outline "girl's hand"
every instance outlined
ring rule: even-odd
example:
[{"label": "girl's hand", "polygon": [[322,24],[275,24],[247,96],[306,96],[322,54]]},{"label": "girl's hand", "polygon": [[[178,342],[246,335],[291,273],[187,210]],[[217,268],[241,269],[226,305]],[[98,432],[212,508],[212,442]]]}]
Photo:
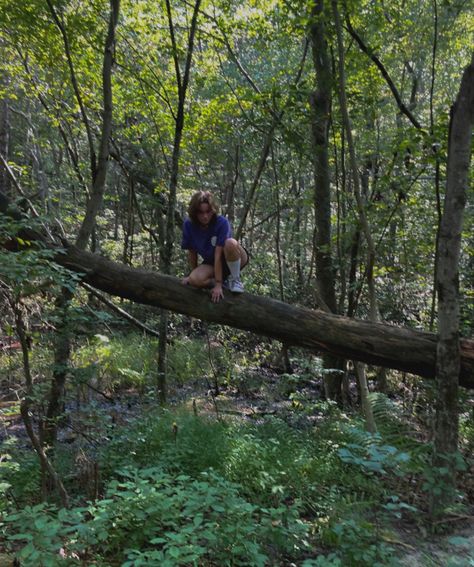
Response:
[{"label": "girl's hand", "polygon": [[214,287],[211,292],[211,298],[212,302],[216,303],[220,301],[221,297],[223,300],[224,296],[222,286],[223,285],[219,283],[214,286]]}]

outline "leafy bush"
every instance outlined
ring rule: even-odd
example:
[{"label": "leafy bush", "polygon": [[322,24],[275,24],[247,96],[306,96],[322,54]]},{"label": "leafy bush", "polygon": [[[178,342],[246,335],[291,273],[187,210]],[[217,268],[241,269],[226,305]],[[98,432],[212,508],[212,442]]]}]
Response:
[{"label": "leafy bush", "polygon": [[410,459],[405,463],[407,471],[416,472],[421,472],[425,467],[431,458],[431,446],[425,442],[418,439],[417,433],[406,412],[392,400],[382,393],[376,393],[374,392],[370,394],[370,399],[379,432],[385,444],[392,446],[402,452],[410,455]]},{"label": "leafy bush", "polygon": [[132,422],[129,426],[120,428],[102,453],[101,462],[102,474],[112,476],[115,470],[128,465],[142,467],[159,465],[170,472],[196,475],[210,468],[219,470],[227,450],[227,424],[208,418],[195,416],[187,412],[153,411]]},{"label": "leafy bush", "polygon": [[311,431],[297,431],[280,419],[271,418],[258,425],[235,426],[231,429],[229,437],[230,447],[224,463],[224,469],[226,477],[241,484],[250,496],[257,501],[272,503],[298,498],[311,499],[321,492],[329,476],[323,472],[325,468],[332,469],[331,482],[334,469],[338,464],[334,449],[327,445],[321,453],[322,444]]},{"label": "leafy bush", "polygon": [[4,527],[9,543],[25,543],[18,555],[27,564],[57,565],[66,559],[69,564],[76,564],[81,556],[109,562],[120,562],[123,566],[157,565],[170,567],[193,564],[236,565],[262,566],[268,564],[271,553],[294,554],[306,546],[307,527],[299,520],[297,509],[273,508],[261,508],[243,499],[239,494],[239,487],[223,479],[211,471],[201,474],[197,480],[185,475],[175,476],[157,468],[139,470],[128,468],[119,472],[119,479],[111,481],[104,499],[86,509],[56,510],[45,505],[27,508],[6,518]]},{"label": "leafy bush", "polygon": [[[353,498],[342,497],[336,502],[331,514],[327,517],[325,522],[319,522],[321,541],[327,546],[336,549],[332,554],[303,563],[304,567],[316,566],[321,567],[338,566],[357,567],[362,564],[381,567],[397,564],[394,558],[394,550],[384,542],[381,536],[382,526],[387,527],[392,519],[401,517],[403,512],[416,512],[415,508],[400,500],[397,494],[388,494],[387,489],[390,485],[383,482],[392,477],[403,477],[410,468],[410,455],[386,443],[380,434],[371,434],[359,428],[346,426],[344,439],[337,451],[338,456],[352,474],[365,476],[368,481],[363,492]],[[364,483],[359,480],[358,485],[364,488]]]},{"label": "leafy bush", "polygon": [[264,565],[266,561],[265,544],[278,545],[289,552],[305,534],[304,525],[298,521],[296,510],[290,519],[284,509],[262,509],[244,500],[238,493],[238,487],[224,480],[211,471],[202,474],[195,480],[186,475],[171,475],[157,468],[138,471],[129,469],[122,472],[123,480],[112,482],[105,498],[94,511],[94,519],[91,523],[92,532],[97,534],[107,554],[117,549],[123,549],[129,560],[124,565],[143,565],[152,560],[161,565],[183,565],[203,559],[219,565]]},{"label": "leafy bush", "polygon": [[178,384],[182,385],[188,381],[194,379],[207,375],[211,372],[208,352],[203,344],[202,340],[192,340],[188,338],[175,339],[169,349],[168,356],[168,372],[170,377],[176,380]]},{"label": "leafy bush", "polygon": [[0,241],[19,244],[20,249],[13,254],[1,247],[0,252],[0,276],[9,286],[15,295],[29,295],[38,292],[38,284],[45,290],[58,291],[62,286],[74,291],[81,275],[71,272],[54,262],[54,257],[62,251],[58,249],[53,250],[45,247],[39,242],[31,243],[18,235],[24,230],[42,230],[43,223],[47,223],[47,218],[24,218],[15,220],[11,217],[1,214],[0,219]]},{"label": "leafy bush", "polygon": [[[115,427],[112,438],[98,455],[102,480],[108,487],[103,500],[89,506],[76,531],[68,532],[65,526],[56,528],[65,550],[99,561],[119,561],[126,565],[177,565],[186,564],[251,565],[270,564],[275,559],[300,558],[309,532],[334,553],[306,561],[307,565],[333,565],[386,564],[390,550],[382,545],[380,533],[387,520],[414,509],[400,501],[389,479],[402,477],[411,468],[407,453],[387,444],[381,435],[374,436],[352,425],[351,418],[323,419],[314,427],[296,428],[283,420],[270,417],[255,423],[218,421],[213,417],[197,416],[187,411],[145,409],[141,416],[125,426]],[[336,414],[336,407],[315,405],[310,411]],[[20,526],[18,517],[8,525],[10,535]],[[311,518],[310,530],[300,521],[302,517]],[[42,553],[58,554],[58,540],[54,550],[42,549]],[[43,543],[32,546],[37,552]]]},{"label": "leafy bush", "polygon": [[202,472],[213,469],[228,480],[239,484],[246,497],[262,506],[274,506],[284,502],[303,501],[305,509],[319,515],[331,514],[337,504],[344,496],[370,491],[377,491],[377,485],[361,471],[351,469],[341,461],[338,452],[344,441],[344,434],[341,428],[297,430],[280,419],[268,418],[261,423],[226,423],[184,412],[152,411],[130,425],[119,430],[102,453],[100,468],[104,477],[111,477],[116,469],[129,465],[136,467],[159,466],[173,474],[186,474],[195,478]]},{"label": "leafy bush", "polygon": [[408,453],[400,452],[394,447],[380,443],[380,438],[375,435],[369,435],[372,442],[362,445],[354,443],[349,443],[338,451],[339,456],[343,462],[355,465],[363,470],[368,474],[377,473],[386,474],[387,470],[391,470],[398,474],[403,475],[403,465],[410,460]]},{"label": "leafy bush", "polygon": [[[131,333],[124,336],[117,334],[110,336],[103,334],[96,334],[83,346],[77,349],[74,355],[74,360],[76,368],[75,375],[79,382],[83,380],[96,379],[102,388],[112,389],[117,388],[137,387],[142,388],[145,384],[152,385],[156,374],[156,359],[158,347],[157,339],[151,339],[139,334]],[[190,380],[211,374],[211,368],[207,351],[201,340],[184,339],[174,340],[168,349],[167,366],[169,378],[175,380],[180,385]]]},{"label": "leafy bush", "polygon": [[18,472],[20,467],[18,463],[13,460],[11,453],[12,445],[13,445],[12,440],[7,440],[0,445],[0,512],[4,511],[7,506],[7,495],[11,488],[12,487],[11,482],[12,477]]},{"label": "leafy bush", "polygon": [[131,334],[124,337],[118,334],[111,337],[103,334],[96,334],[89,342],[76,351],[73,358],[76,368],[75,375],[78,382],[95,378],[100,388],[113,389],[119,386],[124,388],[132,386],[141,388],[153,374],[156,363],[157,342],[136,334]]},{"label": "leafy bush", "polygon": [[40,492],[41,478],[39,463],[36,455],[28,451],[20,450],[16,446],[16,438],[10,437],[1,444],[0,449],[0,511],[7,508],[11,501],[19,505],[26,503],[37,502]]},{"label": "leafy bush", "polygon": [[[344,567],[358,567],[362,565],[369,565],[372,567],[386,567],[397,564],[394,558],[394,549],[383,542],[376,526],[366,521],[357,520],[350,518],[337,523],[330,528],[330,537],[332,540],[332,544],[338,551],[330,555],[330,562],[326,565],[344,565]],[[321,567],[326,564],[321,559],[320,561]],[[314,565],[318,565],[317,561]]]},{"label": "leafy bush", "polygon": [[68,510],[64,509],[58,510],[52,506],[43,503],[33,506],[27,506],[21,511],[10,515],[4,518],[3,531],[6,535],[6,539],[10,546],[17,548],[18,544],[22,544],[21,549],[16,554],[22,565],[38,565],[52,567],[59,565],[71,565],[80,564],[77,552],[83,552],[84,546],[77,541],[76,535],[82,529],[83,515],[81,510]]}]

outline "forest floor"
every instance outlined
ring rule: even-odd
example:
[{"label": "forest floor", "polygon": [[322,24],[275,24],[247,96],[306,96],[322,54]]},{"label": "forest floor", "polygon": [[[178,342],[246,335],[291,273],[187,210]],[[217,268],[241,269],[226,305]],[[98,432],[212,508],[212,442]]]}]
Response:
[{"label": "forest floor", "polygon": [[[209,380],[199,379],[174,388],[170,392],[170,407],[183,407],[202,415],[214,416],[218,419],[245,420],[257,421],[271,415],[288,420],[298,427],[298,419],[317,422],[318,415],[297,417],[285,386],[277,373],[267,369],[260,369],[252,374],[238,387],[220,388],[217,394]],[[474,502],[470,502],[469,513],[462,515],[449,517],[443,525],[443,531],[435,535],[430,534],[424,526],[401,522],[393,525],[392,538],[386,540],[400,552],[397,556],[400,565],[408,567],[474,567]],[[95,409],[103,414],[107,414],[114,423],[123,425],[139,415],[145,404],[135,390],[110,395],[110,401],[102,396],[94,396]],[[0,401],[0,443],[8,437],[15,436],[19,441],[19,445],[25,447],[30,445],[20,417],[18,402]],[[62,430],[60,440],[72,444],[82,427],[80,413],[75,411],[76,402],[71,402],[69,426]],[[321,395],[321,383],[307,382],[306,387],[314,397]],[[11,564],[11,556],[0,555],[0,567]],[[75,424],[75,415],[79,418]],[[469,476],[474,477],[474,470]]]},{"label": "forest floor", "polygon": [[[402,567],[474,567],[474,500],[468,506],[469,514],[453,515],[440,525],[440,532],[434,535],[429,533],[425,526],[405,523],[401,521],[393,524],[392,528],[395,535],[392,540],[388,537],[387,542],[393,544],[399,551],[398,560]],[[261,419],[268,415],[274,415],[289,419],[294,422],[294,408],[286,395],[274,395],[278,390],[279,375],[267,371],[263,375],[256,372],[252,388],[247,383],[245,393],[234,390],[223,391],[216,397],[210,389],[202,396],[204,384],[194,383],[173,392],[173,403],[184,404],[206,414],[249,420]],[[322,388],[320,383],[307,384],[313,395]],[[305,420],[317,420],[317,416],[305,416]],[[474,483],[474,469],[469,476]],[[264,383],[266,388],[259,388]],[[269,391],[274,394],[269,396]]]},{"label": "forest floor", "polygon": [[[448,535],[433,537],[415,541],[410,544],[413,549],[398,559],[403,567],[469,567],[474,565],[474,518],[464,520],[464,522],[460,521],[458,525],[462,523],[464,527],[452,528],[452,533]],[[455,539],[460,542],[456,544],[450,543]]]}]

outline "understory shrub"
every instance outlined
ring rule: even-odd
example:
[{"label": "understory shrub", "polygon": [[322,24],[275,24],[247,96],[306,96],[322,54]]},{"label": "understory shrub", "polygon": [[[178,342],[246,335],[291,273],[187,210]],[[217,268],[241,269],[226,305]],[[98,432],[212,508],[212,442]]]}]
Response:
[{"label": "understory shrub", "polygon": [[209,355],[201,340],[194,340],[184,337],[185,338],[175,339],[169,348],[167,360],[167,368],[170,379],[174,379],[181,386],[188,381],[208,375],[211,371]]},{"label": "understory shrub", "polygon": [[333,431],[333,439],[327,437],[327,430],[320,436],[317,429],[297,430],[280,419],[268,418],[259,423],[226,422],[207,417],[196,416],[188,412],[153,411],[116,433],[102,454],[100,467],[103,475],[107,478],[118,468],[130,465],[136,467],[159,466],[172,473],[195,476],[212,468],[225,478],[240,485],[246,497],[262,505],[275,505],[280,502],[303,499],[306,506],[313,510],[328,503],[331,508],[335,497],[334,482],[337,478],[338,494],[350,494],[371,489],[371,484],[362,471],[348,470],[337,454],[342,442],[342,432],[338,430]]},{"label": "understory shrub", "polygon": [[87,343],[76,350],[73,357],[75,368],[76,382],[93,380],[100,389],[112,390],[118,387],[123,388],[132,386],[141,388],[152,375],[156,364],[156,357],[157,341],[135,334],[124,336],[117,334],[110,336],[103,334],[95,334]]},{"label": "understory shrub", "polygon": [[[152,385],[156,377],[156,354],[158,346],[157,340],[138,334],[123,335],[116,333],[110,336],[105,334],[96,334],[83,345],[76,350],[74,357],[76,382],[94,380],[102,389],[112,389],[134,387],[141,388],[146,385]],[[188,381],[212,375],[212,365],[216,366],[221,370],[220,358],[213,352],[211,356],[212,364],[207,349],[200,340],[192,339],[184,337],[173,341],[169,346],[167,358],[167,370],[170,381],[175,381],[180,387]]]},{"label": "understory shrub", "polygon": [[[301,560],[310,565],[388,565],[391,550],[383,545],[382,531],[392,519],[414,511],[396,492],[412,467],[408,453],[387,443],[382,435],[370,435],[358,426],[360,421],[348,417],[315,421],[315,425],[301,428],[280,418],[270,417],[256,421],[217,420],[215,416],[196,415],[186,410],[159,410],[145,406],[140,417],[111,429],[108,444],[97,450],[102,487],[100,491],[101,499],[85,508],[75,508],[71,516],[50,508],[33,508],[12,514],[4,521],[4,530],[13,545],[23,544],[21,555],[26,564],[55,565],[59,554],[72,565],[79,561],[92,565],[279,565]],[[327,554],[312,558],[308,542],[322,546]],[[48,516],[48,521],[32,521],[43,515]],[[325,408],[333,416],[336,408]],[[312,415],[322,408],[311,408]]]},{"label": "understory shrub", "polygon": [[337,550],[325,557],[320,557],[314,561],[308,561],[303,564],[304,567],[337,567],[358,567],[362,566],[379,567],[386,567],[400,565],[394,555],[395,549],[384,542],[379,532],[378,527],[367,521],[363,521],[359,518],[347,518],[335,524],[327,531],[326,540],[331,540],[331,546]]},{"label": "understory shrub", "polygon": [[39,463],[37,456],[30,451],[18,448],[16,438],[11,437],[0,443],[0,512],[8,508],[8,501],[14,502],[17,506],[21,506],[25,503],[37,502],[40,495],[41,479],[41,475]]},{"label": "understory shrub", "polygon": [[239,495],[239,487],[223,479],[211,470],[194,479],[186,475],[172,475],[159,468],[137,469],[128,468],[118,472],[118,478],[110,482],[103,500],[84,508],[57,511],[45,504],[26,508],[5,518],[3,529],[10,544],[20,542],[24,544],[17,557],[28,565],[48,565],[81,564],[81,561],[107,561],[104,565],[117,562],[125,567],[152,565],[171,567],[182,565],[244,565],[261,566],[271,564],[271,556],[275,554],[293,556],[307,547],[308,527],[300,520],[297,508],[276,507],[272,508],[259,507],[247,501]]},{"label": "understory shrub", "polygon": [[106,477],[113,475],[114,471],[125,466],[145,467],[158,465],[171,472],[196,475],[210,468],[218,470],[227,450],[226,431],[228,426],[223,422],[203,417],[197,417],[187,412],[156,411],[152,410],[128,425],[117,430],[113,438],[104,449],[100,460],[102,473]]}]

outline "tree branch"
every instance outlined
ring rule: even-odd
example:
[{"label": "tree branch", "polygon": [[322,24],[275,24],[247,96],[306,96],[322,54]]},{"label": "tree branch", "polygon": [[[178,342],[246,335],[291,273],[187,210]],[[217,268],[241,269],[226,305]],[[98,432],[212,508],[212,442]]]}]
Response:
[{"label": "tree branch", "polygon": [[72,86],[79,106],[86,132],[89,146],[91,165],[91,169],[92,177],[96,176],[95,175],[97,164],[93,138],[89,120],[82,97],[77,80],[71,54],[69,41],[63,21],[59,17],[51,1],[52,0],[46,0],[48,6],[54,21],[59,30],[63,40],[65,53],[70,73]]},{"label": "tree branch", "polygon": [[131,315],[126,311],[122,309],[92,287],[83,281],[81,284],[89,293],[95,297],[120,316],[130,322],[137,327],[146,333],[152,336],[159,338],[159,332],[152,329]]},{"label": "tree branch", "polygon": [[385,67],[380,60],[368,46],[364,42],[357,32],[353,28],[348,15],[346,17],[346,23],[347,29],[352,37],[353,37],[361,49],[374,63],[380,71],[391,91],[401,112],[407,116],[410,121],[417,129],[421,130],[423,129],[421,125],[402,101],[401,97],[397,89]]},{"label": "tree branch", "polygon": [[98,160],[94,173],[91,194],[87,204],[85,217],[80,228],[76,243],[79,247],[85,247],[91,235],[94,228],[98,211],[102,203],[106,180],[109,156],[109,147],[112,128],[112,88],[111,77],[114,58],[115,34],[118,18],[120,6],[120,0],[110,0],[111,9],[107,37],[105,42],[102,72],[103,94],[103,115]]}]

